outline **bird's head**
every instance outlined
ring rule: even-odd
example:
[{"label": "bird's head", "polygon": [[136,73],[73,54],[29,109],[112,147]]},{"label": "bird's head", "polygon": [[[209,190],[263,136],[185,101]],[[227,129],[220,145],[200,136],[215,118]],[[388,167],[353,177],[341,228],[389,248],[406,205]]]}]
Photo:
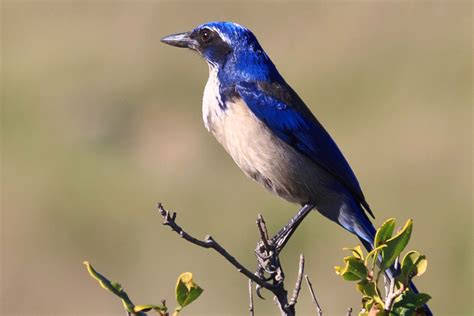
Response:
[{"label": "bird's head", "polygon": [[240,77],[236,79],[264,79],[277,71],[252,32],[243,26],[232,22],[210,22],[198,26],[189,32],[174,34],[165,37],[161,39],[162,42],[169,45],[184,48],[188,48],[197,52],[206,60],[211,67],[216,67],[220,70],[224,70],[229,76]]}]

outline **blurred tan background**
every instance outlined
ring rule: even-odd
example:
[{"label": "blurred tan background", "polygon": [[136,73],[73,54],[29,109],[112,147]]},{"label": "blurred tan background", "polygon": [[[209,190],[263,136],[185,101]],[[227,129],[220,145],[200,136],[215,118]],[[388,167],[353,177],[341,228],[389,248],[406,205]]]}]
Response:
[{"label": "blurred tan background", "polygon": [[[249,267],[255,267],[253,251],[258,236],[254,224],[257,213],[262,212],[273,231],[283,225],[298,208],[276,198],[246,178],[204,128],[201,119],[201,97],[208,73],[207,66],[195,54],[163,45],[158,41],[163,35],[191,29],[198,24],[213,20],[234,20],[251,28],[279,69],[333,135],[353,167],[380,224],[387,217],[396,217],[400,223],[412,217],[416,227],[409,247],[428,254],[429,272],[416,282],[420,289],[433,295],[432,308],[439,315],[472,315],[473,278],[472,225],[472,3],[399,1],[382,3],[370,2],[271,3],[112,1],[67,2],[53,1],[2,1],[2,154],[1,315],[123,315],[122,307],[117,299],[99,287],[86,273],[82,261],[86,259],[111,279],[120,281],[136,303],[157,303],[164,297],[174,307],[173,289],[180,272],[192,271],[205,292],[183,315],[247,315],[247,281],[215,253],[192,246],[163,226],[154,206],[158,200],[179,213],[179,223],[196,236],[211,234]],[[282,255],[288,286],[293,287],[299,252],[306,254],[307,269],[326,315],[343,315],[348,305],[358,310],[360,302],[353,285],[340,280],[332,270],[344,255],[343,247],[356,245],[356,239],[315,212],[305,222]],[[304,287],[297,309],[302,316],[314,313],[308,292]],[[256,315],[276,315],[276,311],[267,292],[267,301],[256,301]]]}]

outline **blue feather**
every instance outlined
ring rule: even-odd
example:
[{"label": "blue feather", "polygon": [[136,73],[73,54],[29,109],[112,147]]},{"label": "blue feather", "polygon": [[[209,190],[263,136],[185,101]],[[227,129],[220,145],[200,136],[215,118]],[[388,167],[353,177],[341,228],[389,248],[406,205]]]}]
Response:
[{"label": "blue feather", "polygon": [[[276,135],[282,140],[296,149],[338,179],[341,184],[353,195],[356,201],[364,206],[369,213],[373,216],[366,202],[359,184],[355,175],[341,152],[331,137],[292,89],[285,83],[263,84],[256,82],[241,82],[235,85],[235,92],[243,99],[254,114]],[[282,95],[287,100],[282,100]]]}]

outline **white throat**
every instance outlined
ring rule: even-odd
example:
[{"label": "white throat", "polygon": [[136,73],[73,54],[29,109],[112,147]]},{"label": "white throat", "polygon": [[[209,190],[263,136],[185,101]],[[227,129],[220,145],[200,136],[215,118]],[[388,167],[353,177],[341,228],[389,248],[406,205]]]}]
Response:
[{"label": "white throat", "polygon": [[207,130],[211,132],[213,120],[214,121],[222,118],[224,111],[220,106],[222,100],[219,92],[220,84],[217,76],[218,72],[218,67],[209,63],[209,77],[206,85],[204,91],[202,107],[202,112],[204,124]]}]

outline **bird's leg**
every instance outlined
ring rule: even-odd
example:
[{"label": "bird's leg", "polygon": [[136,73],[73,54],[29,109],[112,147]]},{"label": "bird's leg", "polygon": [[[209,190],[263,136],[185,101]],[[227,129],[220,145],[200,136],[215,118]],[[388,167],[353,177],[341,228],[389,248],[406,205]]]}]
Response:
[{"label": "bird's leg", "polygon": [[275,235],[271,240],[271,244],[275,247],[277,253],[279,253],[283,248],[289,240],[298,227],[304,219],[315,206],[312,204],[305,204],[291,220],[281,229]]},{"label": "bird's leg", "polygon": [[[274,286],[281,286],[285,276],[284,275],[279,259],[279,254],[299,225],[310,211],[314,208],[314,205],[307,204],[303,206],[287,224],[271,238],[269,237],[265,222],[261,215],[258,216],[257,221],[257,226],[260,233],[261,240],[257,244],[255,251],[257,259],[257,270],[255,274],[259,279],[266,281],[273,281]],[[261,286],[256,286],[257,295],[261,298],[260,292]],[[265,277],[267,273],[269,277]]]}]

